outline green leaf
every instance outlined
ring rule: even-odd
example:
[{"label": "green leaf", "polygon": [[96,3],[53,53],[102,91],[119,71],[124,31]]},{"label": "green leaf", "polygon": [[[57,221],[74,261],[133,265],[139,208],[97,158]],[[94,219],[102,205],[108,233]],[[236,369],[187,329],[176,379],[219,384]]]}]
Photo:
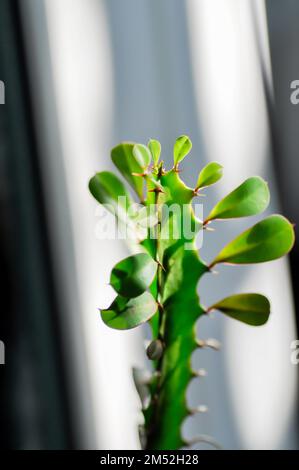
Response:
[{"label": "green leaf", "polygon": [[232,318],[253,326],[259,326],[266,323],[270,314],[270,304],[268,299],[263,295],[252,293],[248,293],[244,294],[239,294],[228,297],[218,302],[208,309],[208,311],[217,310]]},{"label": "green leaf", "polygon": [[104,323],[111,328],[119,330],[125,330],[134,328],[148,321],[157,311],[157,304],[153,296],[148,292],[144,292],[143,294],[133,299],[129,299],[119,296],[117,297],[109,308],[105,310],[101,310],[101,316]]},{"label": "green leaf", "polygon": [[269,261],[282,257],[290,251],[294,243],[294,230],[292,225],[287,219],[280,215],[272,215],[263,220],[241,234],[234,240],[224,247],[215,259],[210,266],[211,267],[218,263],[227,263],[238,264],[257,263]]},{"label": "green leaf", "polygon": [[174,147],[174,165],[177,166],[186,156],[191,150],[192,148],[192,143],[189,137],[185,135],[181,135],[176,141]]},{"label": "green leaf", "polygon": [[251,177],[243,182],[243,183],[218,203],[212,210],[207,218],[206,222],[216,219],[222,219],[242,217],[254,215],[261,213],[267,208],[270,200],[270,196],[267,183],[261,177]]},{"label": "green leaf", "polygon": [[91,193],[99,203],[104,204],[106,208],[121,219],[125,220],[128,209],[133,203],[131,198],[123,183],[112,173],[105,171],[96,174],[89,182],[89,189]]},{"label": "green leaf", "polygon": [[127,258],[118,263],[113,269],[111,274],[110,283],[119,295],[129,298],[137,297],[147,290],[153,281],[157,270],[157,264],[147,253],[140,253],[135,255],[134,255]]},{"label": "green leaf", "polygon": [[223,168],[219,163],[215,162],[210,162],[212,163],[207,164],[201,171],[198,178],[196,188],[196,190],[205,187],[212,185],[218,181],[219,180],[220,180],[223,174]]},{"label": "green leaf", "polygon": [[148,141],[148,146],[150,150],[154,163],[155,167],[158,164],[161,152],[161,145],[159,141],[152,139]]},{"label": "green leaf", "polygon": [[142,144],[135,144],[133,148],[133,154],[137,162],[143,170],[147,168],[150,165],[152,156],[150,151],[149,148]]},{"label": "green leaf", "polygon": [[112,149],[111,154],[112,161],[128,182],[135,191],[141,200],[143,199],[143,178],[140,176],[134,176],[133,173],[139,174],[143,174],[143,169],[138,163],[133,154],[134,143],[122,143]]}]

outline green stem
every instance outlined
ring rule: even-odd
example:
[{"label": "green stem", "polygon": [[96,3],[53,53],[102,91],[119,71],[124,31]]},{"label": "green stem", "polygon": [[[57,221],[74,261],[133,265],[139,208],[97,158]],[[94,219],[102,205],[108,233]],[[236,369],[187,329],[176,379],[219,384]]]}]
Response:
[{"label": "green stem", "polygon": [[[155,202],[157,209],[157,215],[158,221],[156,235],[156,260],[158,264],[157,273],[157,299],[159,314],[159,325],[158,338],[163,342],[162,328],[163,320],[163,313],[164,311],[162,303],[161,305],[162,293],[162,274],[163,276],[162,269],[162,259],[160,259],[160,246],[161,224],[161,217],[159,205],[159,197],[160,193],[157,191],[155,194]],[[161,369],[162,357],[158,362],[157,366],[157,370],[160,371]]]}]

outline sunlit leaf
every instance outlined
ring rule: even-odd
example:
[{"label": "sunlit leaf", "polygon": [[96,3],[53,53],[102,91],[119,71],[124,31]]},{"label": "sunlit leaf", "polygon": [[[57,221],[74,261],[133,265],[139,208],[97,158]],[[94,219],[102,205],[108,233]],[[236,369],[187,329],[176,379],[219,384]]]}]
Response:
[{"label": "sunlit leaf", "polygon": [[260,294],[250,293],[233,295],[218,302],[208,309],[208,311],[217,310],[232,318],[253,326],[259,326],[266,323],[270,314],[270,304],[268,299],[264,296]]},{"label": "sunlit leaf", "polygon": [[290,251],[294,243],[294,230],[292,225],[287,219],[280,215],[272,215],[263,220],[241,234],[234,240],[224,247],[215,259],[211,264],[211,267],[218,263],[227,263],[238,264],[257,263],[269,261],[282,257]]},{"label": "sunlit leaf", "polygon": [[124,185],[114,174],[107,171],[105,171],[96,174],[89,182],[89,188],[91,193],[99,203],[103,204],[109,210],[114,214],[123,220],[126,218],[126,215],[133,202],[129,194]]},{"label": "sunlit leaf", "polygon": [[140,254],[133,255],[119,262],[113,269],[111,274],[110,283],[117,293],[125,297],[136,297],[140,295],[149,288],[153,280],[157,270],[157,264],[147,253],[138,253]]},{"label": "sunlit leaf", "polygon": [[148,146],[150,150],[154,163],[155,167],[158,164],[161,152],[161,146],[160,142],[154,139],[150,139],[148,143]]},{"label": "sunlit leaf", "polygon": [[215,162],[210,162],[212,163],[207,164],[201,171],[198,178],[196,186],[196,189],[198,189],[212,185],[218,181],[219,180],[220,180],[223,174],[223,168],[219,163]]},{"label": "sunlit leaf", "polygon": [[133,148],[133,154],[138,164],[143,170],[147,168],[150,165],[152,156],[150,151],[148,147],[142,144],[135,144]]},{"label": "sunlit leaf", "polygon": [[111,157],[113,162],[118,169],[136,192],[140,199],[142,200],[143,196],[143,178],[140,176],[134,176],[133,173],[138,174],[143,174],[143,169],[138,163],[136,159],[133,154],[134,143],[125,143],[120,144],[111,150]]},{"label": "sunlit leaf", "polygon": [[181,135],[176,141],[174,147],[174,165],[176,166],[188,155],[192,148],[192,143],[189,137],[185,135]]},{"label": "sunlit leaf", "polygon": [[101,315],[102,319],[106,325],[114,329],[121,330],[131,329],[136,327],[149,320],[157,311],[157,304],[153,296],[148,292],[144,292],[143,294],[135,298],[129,299],[119,296],[116,298],[109,308],[105,310],[101,310]]},{"label": "sunlit leaf", "polygon": [[222,219],[244,217],[258,214],[264,211],[268,206],[270,199],[269,189],[267,184],[261,177],[251,177],[243,182],[240,186],[230,193],[215,206],[207,218],[207,222],[216,219]]}]

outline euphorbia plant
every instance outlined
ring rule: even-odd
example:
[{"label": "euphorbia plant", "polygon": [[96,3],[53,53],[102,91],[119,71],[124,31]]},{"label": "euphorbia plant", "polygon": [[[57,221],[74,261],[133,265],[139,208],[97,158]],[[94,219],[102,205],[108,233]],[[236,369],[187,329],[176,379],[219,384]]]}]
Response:
[{"label": "euphorbia plant", "polygon": [[128,228],[129,234],[136,232],[136,253],[117,264],[112,271],[110,283],[118,294],[110,307],[101,311],[101,317],[107,326],[120,330],[134,328],[146,322],[151,324],[152,340],[147,349],[148,358],[152,360],[153,372],[146,381],[138,369],[134,371],[135,382],[141,398],[144,421],[143,444],[148,449],[177,449],[186,445],[181,433],[182,422],[196,410],[189,410],[186,398],[186,390],[191,379],[199,374],[191,369],[191,356],[195,349],[207,346],[206,342],[197,340],[195,326],[198,319],[215,309],[230,317],[253,326],[262,325],[267,322],[270,312],[270,305],[267,298],[258,293],[244,293],[227,297],[206,308],[200,303],[197,288],[199,279],[219,263],[238,264],[260,263],[276,259],[288,253],[294,242],[293,225],[281,215],[272,215],[257,223],[227,244],[211,262],[207,263],[201,259],[196,242],[198,235],[214,221],[256,215],[264,211],[268,205],[270,197],[267,183],[260,177],[250,177],[217,204],[203,221],[195,216],[194,201],[204,188],[217,182],[222,176],[222,166],[216,162],[210,163],[201,170],[194,188],[186,187],[180,176],[180,164],[193,147],[188,136],[181,136],[174,142],[174,167],[166,171],[160,158],[161,148],[159,141],[150,140],[147,146],[133,143],[122,143],[112,150],[112,161],[136,194],[140,204],[137,208],[131,195],[122,181],[111,172],[97,173],[90,181],[89,188],[94,197],[116,215],[120,226]]}]

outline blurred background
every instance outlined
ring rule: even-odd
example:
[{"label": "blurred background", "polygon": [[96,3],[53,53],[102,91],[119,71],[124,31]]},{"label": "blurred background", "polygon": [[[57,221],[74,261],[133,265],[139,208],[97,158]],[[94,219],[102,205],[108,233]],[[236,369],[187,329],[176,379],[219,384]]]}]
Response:
[{"label": "blurred background", "polygon": [[[112,266],[129,252],[120,241],[96,240],[97,205],[87,191],[88,179],[97,171],[111,169],[110,148],[123,139],[146,143],[150,137],[161,140],[164,160],[170,164],[174,139],[185,132],[193,141],[192,155],[183,164],[183,177],[194,186],[198,168],[215,159],[225,166],[223,182],[208,191],[203,207],[206,214],[216,201],[248,177],[258,173],[269,182],[272,198],[270,212],[282,211],[294,223],[299,221],[298,149],[299,139],[299,107],[290,102],[291,82],[299,79],[298,30],[299,2],[293,0],[60,0],[0,0],[0,79],[5,85],[5,105],[0,105],[0,250],[2,301],[0,324],[0,340],[5,344],[5,365],[0,365],[0,449],[139,449],[137,426],[141,421],[140,406],[131,378],[131,368],[145,364],[143,331],[116,332],[101,324],[98,308],[108,306],[114,295],[108,284]],[[188,391],[188,399],[191,405],[206,405],[210,411],[192,418],[183,425],[185,438],[201,434],[210,435],[226,449],[299,449],[298,422],[298,366],[291,364],[291,342],[297,338],[299,294],[297,285],[299,249],[298,243],[289,258],[254,267],[220,267],[218,276],[206,276],[198,288],[204,305],[228,294],[256,290],[270,297],[273,312],[266,326],[256,329],[217,316],[201,320],[198,326],[199,339],[216,338],[222,342],[221,353],[211,350],[197,351],[193,358],[194,368],[206,368],[207,376],[194,382]],[[260,218],[220,223],[217,231],[205,233],[202,254],[208,262],[229,239]]]}]

